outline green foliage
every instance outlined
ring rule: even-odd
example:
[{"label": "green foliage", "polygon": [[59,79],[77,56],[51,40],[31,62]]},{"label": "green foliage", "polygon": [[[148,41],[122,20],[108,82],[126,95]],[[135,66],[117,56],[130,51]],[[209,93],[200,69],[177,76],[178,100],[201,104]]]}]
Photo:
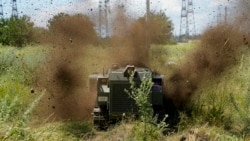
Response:
[{"label": "green foliage", "polygon": [[13,65],[15,58],[14,52],[13,48],[8,48],[10,49],[2,50],[0,51],[1,55],[0,56],[0,72],[2,73],[8,71]]},{"label": "green foliage", "polygon": [[47,22],[50,24],[47,25],[49,29],[49,32],[50,30],[52,34],[54,30],[55,32],[57,30],[57,26],[61,23],[59,22],[63,22],[65,18],[66,19],[70,17],[70,15],[64,13],[60,13],[56,15],[55,16]]},{"label": "green foliage", "polygon": [[129,92],[129,96],[135,100],[136,104],[137,105],[139,109],[139,113],[142,121],[145,122],[149,122],[147,118],[152,117],[153,115],[153,111],[152,106],[149,102],[149,96],[151,92],[151,89],[153,85],[152,79],[151,81],[150,76],[146,76],[145,81],[144,79],[140,85],[140,88],[138,88],[136,87],[136,83],[133,81],[134,77],[130,77],[130,80],[129,80],[131,84],[130,89],[132,90],[130,95],[130,93]]},{"label": "green foliage", "polygon": [[240,128],[240,133],[237,133],[244,136],[245,136],[250,134],[250,115],[249,117],[250,108],[249,104],[250,100],[249,98],[250,93],[249,92],[245,95],[245,99],[244,103],[241,103],[244,105],[238,106],[240,105],[236,102],[235,97],[233,94],[230,94],[230,98],[232,105],[233,108],[234,106],[234,110],[239,117],[237,118],[239,119],[238,124],[240,125],[241,129]]},{"label": "green foliage", "polygon": [[31,43],[33,39],[33,24],[34,23],[30,22],[30,18],[26,16],[24,16],[19,18],[15,17],[12,17],[8,19],[1,19],[0,22],[0,43],[4,45],[20,47],[26,46],[24,45]]},{"label": "green foliage", "polygon": [[77,138],[82,139],[87,138],[89,136],[93,135],[94,133],[92,124],[91,124],[87,122],[81,122],[71,121],[73,122],[69,122],[64,124],[59,128],[65,133],[65,135],[69,136],[73,136]]},{"label": "green foliage", "polygon": [[49,34],[50,36],[48,29],[47,29],[40,27],[35,27],[33,28],[33,32],[32,37],[33,35],[32,45],[35,44],[39,44],[44,45],[49,44],[49,38],[50,40]]},{"label": "green foliage", "polygon": [[[173,32],[173,26],[172,22],[166,15],[163,11],[159,11],[161,12],[152,12],[149,14],[148,23],[145,16],[139,19],[134,23],[132,24],[131,29],[131,37],[132,35],[135,39],[136,40],[142,40],[137,37],[140,37],[143,33],[146,37],[146,35],[149,35],[150,41],[153,44],[162,44],[173,43],[173,35],[172,30]],[[133,41],[136,42],[138,41]]]},{"label": "green foliage", "polygon": [[164,123],[165,119],[159,123],[157,121],[157,116],[153,116],[153,110],[152,105],[149,101],[150,93],[151,93],[151,89],[153,85],[152,79],[150,75],[149,76],[145,76],[145,78],[141,83],[139,88],[135,81],[134,83],[134,79],[133,74],[129,79],[130,85],[131,83],[130,90],[131,91],[126,90],[126,91],[132,99],[134,99],[139,109],[139,112],[140,122],[135,123],[134,128],[133,126],[132,134],[131,136],[132,140],[141,140],[145,141],[152,140],[158,140],[162,138],[162,134],[164,130],[167,126],[165,122]]},{"label": "green foliage", "polygon": [[13,100],[10,99],[10,95],[5,95],[2,99],[1,97],[0,104],[0,112],[1,110],[0,117],[0,121],[3,122],[9,121],[12,117],[16,115],[17,112],[18,114],[18,109],[15,107],[18,107],[19,103],[18,105],[17,99],[18,101],[18,96],[15,96]]},{"label": "green foliage", "polygon": [[36,72],[36,69],[40,66],[39,63],[43,63],[45,60],[46,55],[46,51],[45,51],[41,48],[26,47],[22,50],[12,47],[1,47],[0,52],[0,75],[1,79],[0,82],[11,82],[9,81],[16,82],[26,85],[31,85],[34,81],[34,76]]},{"label": "green foliage", "polygon": [[[0,128],[0,140],[78,140],[89,140],[97,138],[97,140],[109,140],[110,136],[114,136],[113,140],[117,140],[117,135],[125,140],[145,140],[146,137],[149,140],[179,140],[184,133],[191,136],[190,129],[197,130],[196,137],[203,135],[211,140],[249,140],[249,131],[250,123],[249,118],[250,96],[250,67],[250,59],[249,50],[244,50],[241,58],[235,66],[230,67],[217,78],[207,81],[198,88],[192,100],[193,103],[191,115],[184,113],[181,114],[181,121],[179,124],[178,133],[166,137],[162,137],[162,133],[158,127],[164,127],[153,123],[154,119],[150,121],[148,117],[149,123],[145,124],[141,119],[148,119],[140,117],[141,120],[133,122],[133,124],[126,124],[126,132],[123,128],[119,129],[113,134],[108,131],[104,133],[92,132],[92,125],[88,123],[74,122],[69,121],[65,123],[59,122],[47,123],[40,125],[34,127],[26,124],[30,117],[28,110],[33,108],[27,103],[32,103],[31,98],[37,97],[37,93],[30,95],[34,77],[34,72],[39,64],[43,63],[46,59],[46,52],[43,47],[26,47],[21,49],[5,47],[1,46],[0,51]],[[195,48],[194,44],[189,44],[185,43],[172,46],[154,46],[151,48],[153,60],[151,60],[153,65],[158,60],[164,63],[164,60],[169,61],[173,61],[179,64],[185,59],[184,56]],[[145,104],[145,110],[150,112],[144,115],[151,115],[150,105]],[[161,71],[168,73],[169,67],[165,70],[164,67],[159,67]],[[143,98],[139,101],[147,101],[147,98]],[[136,90],[141,88],[135,87],[135,92],[141,92]],[[151,88],[146,86],[143,88]],[[147,135],[145,134],[145,126]],[[90,135],[97,134],[93,136]]]},{"label": "green foliage", "polygon": [[150,61],[151,67],[155,69],[157,71],[161,70],[163,68],[162,65],[163,64],[165,64],[167,62],[169,54],[168,53],[166,49],[167,48],[163,48],[165,47],[161,45],[153,45],[155,46],[151,46],[150,51],[150,59],[151,57]]},{"label": "green foliage", "polygon": [[45,93],[41,94],[40,94],[30,105],[18,120],[11,125],[8,129],[3,139],[4,140],[33,140],[27,129],[27,124],[30,116],[33,110],[38,103],[40,99],[44,96]]},{"label": "green foliage", "polygon": [[[22,50],[12,47],[7,47],[1,46],[0,51],[0,112],[0,139],[11,140],[22,140],[27,139],[30,135],[27,128],[28,128],[27,124],[30,117],[32,111],[40,98],[40,95],[36,96],[40,93],[31,93],[32,88],[34,81],[34,75],[39,62],[43,62],[45,55],[42,55],[41,48],[27,47],[20,49]],[[34,102],[32,98],[35,98]]]},{"label": "green foliage", "polygon": [[173,41],[173,32],[172,34],[173,28],[173,24],[172,22],[166,15],[163,11],[161,11],[157,13],[155,12],[150,13],[149,18],[149,23],[150,35],[150,39],[151,43],[156,44],[161,44],[172,43]]},{"label": "green foliage", "polygon": [[29,97],[28,93],[29,94],[30,89],[21,84],[12,81],[9,81],[5,82],[0,82],[1,86],[0,87],[0,99],[1,97],[0,104],[1,113],[0,116],[0,121],[9,122],[15,121],[18,116],[23,112],[30,101],[28,98]]},{"label": "green foliage", "polygon": [[206,94],[204,94],[206,98],[206,102],[205,102],[198,96],[194,98],[195,100],[191,108],[192,116],[194,123],[207,123],[210,125],[215,125],[220,126],[229,125],[231,124],[231,120],[230,117],[226,117],[224,111],[227,106],[227,102],[228,98],[226,95],[221,94],[221,97],[218,97],[218,96],[214,90],[210,90],[212,91],[207,91]]}]

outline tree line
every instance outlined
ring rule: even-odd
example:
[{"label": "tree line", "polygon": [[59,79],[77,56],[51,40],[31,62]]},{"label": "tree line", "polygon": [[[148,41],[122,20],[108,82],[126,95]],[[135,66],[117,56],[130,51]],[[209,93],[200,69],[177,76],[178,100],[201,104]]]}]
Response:
[{"label": "tree line", "polygon": [[[49,20],[46,28],[36,27],[28,16],[4,18],[0,19],[0,44],[7,46],[23,47],[29,44],[38,43],[47,43],[52,41],[53,37],[57,37],[60,36],[62,40],[69,40],[76,39],[76,41],[82,41],[79,43],[88,44],[95,44],[100,41],[97,33],[95,30],[95,24],[90,20],[88,16],[81,14],[70,15],[63,13],[59,13]],[[137,28],[138,25],[142,28],[149,30],[150,34],[150,42],[153,44],[165,44],[169,43],[173,41],[173,36],[172,32],[173,30],[173,26],[171,20],[166,16],[164,12],[160,11],[161,12],[150,12],[150,21],[149,25],[146,21],[146,16],[139,18],[131,24],[130,33],[134,36],[139,33],[133,31],[134,28]]]}]

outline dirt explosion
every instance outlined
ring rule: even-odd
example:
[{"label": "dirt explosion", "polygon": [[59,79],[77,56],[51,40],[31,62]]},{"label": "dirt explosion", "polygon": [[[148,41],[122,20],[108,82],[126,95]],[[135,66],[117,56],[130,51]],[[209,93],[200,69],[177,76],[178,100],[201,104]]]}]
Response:
[{"label": "dirt explosion", "polygon": [[51,23],[53,24],[50,30],[53,31],[46,40],[52,47],[48,60],[39,72],[40,72],[38,82],[40,87],[47,89],[47,95],[42,99],[37,111],[40,116],[50,116],[54,119],[72,119],[77,120],[84,119],[89,117],[93,107],[94,103],[94,96],[89,93],[88,88],[86,84],[87,74],[85,66],[84,56],[85,52],[84,47],[88,44],[96,44],[98,39],[93,27],[92,23],[84,16],[80,15],[76,15],[72,16],[64,16],[60,19]]},{"label": "dirt explosion", "polygon": [[[91,55],[97,60],[94,64],[85,56],[90,56],[89,51],[88,44],[98,45],[98,38],[90,22],[83,17],[76,16],[72,18],[68,17],[54,24],[53,34],[47,40],[52,44],[53,48],[49,60],[40,71],[39,84],[42,87],[47,89],[47,94],[43,99],[39,105],[38,111],[39,115],[46,116],[52,115],[56,119],[67,119],[82,120],[91,117],[92,108],[93,108],[96,95],[90,92],[88,84],[89,74],[102,71],[103,68],[97,65],[98,61],[103,63],[107,66],[110,66],[114,63],[123,64],[127,61],[144,66],[148,65],[149,58],[147,44],[145,29],[145,25],[138,23],[130,25],[131,21],[124,13],[123,9],[118,8],[115,22],[113,24],[113,30],[114,34],[110,41],[108,48],[108,53],[101,55],[104,58],[98,58],[98,52],[91,52]],[[243,32],[238,26],[236,22],[229,25],[219,25],[211,29],[207,29],[201,37],[201,42],[198,49],[188,55],[186,61],[182,63],[175,73],[165,83],[166,93],[166,97],[172,100],[178,108],[183,109],[193,94],[205,80],[209,80],[218,76],[231,65],[235,64],[239,53],[243,44],[248,44],[249,34]],[[87,71],[93,66],[92,72]],[[97,47],[93,46],[93,48],[99,48]]]},{"label": "dirt explosion", "polygon": [[[90,118],[95,103],[96,93],[89,91],[96,87],[94,86],[89,86],[89,75],[96,72],[102,72],[105,66],[106,68],[112,66],[112,64],[117,64],[124,65],[127,63],[132,63],[143,66],[147,65],[148,53],[148,49],[144,49],[142,48],[146,42],[145,36],[137,36],[135,40],[124,33],[133,30],[129,27],[122,29],[119,22],[114,22],[115,27],[114,31],[116,32],[110,42],[109,46],[105,46],[105,50],[104,55],[98,53],[102,48],[92,24],[88,18],[82,15],[75,15],[71,16],[60,14],[55,21],[52,21],[49,30],[53,32],[46,37],[44,37],[44,41],[53,47],[49,56],[48,60],[39,71],[38,86],[47,90],[46,95],[41,101],[36,111],[39,116],[50,117],[54,120],[68,119],[75,120],[82,120]],[[130,20],[124,16],[124,11],[119,11],[116,16],[117,18],[121,16],[123,20],[129,22]],[[137,55],[139,51],[141,55]],[[119,21],[119,19],[115,20],[115,21]]]},{"label": "dirt explosion", "polygon": [[239,62],[239,60],[241,53],[244,49],[249,49],[249,42],[250,36],[249,25],[249,15],[250,3],[244,0],[240,0],[230,6],[235,8],[228,12],[234,13],[231,21],[226,21],[222,24],[207,28],[203,34],[200,38],[200,42],[197,49],[186,57],[186,61],[182,63],[175,73],[166,81],[165,85],[167,96],[171,98],[179,109],[186,109],[189,102],[196,90],[206,81],[219,78],[219,76],[231,66]]},{"label": "dirt explosion", "polygon": [[201,42],[196,50],[188,55],[186,61],[182,63],[176,72],[171,76],[169,80],[166,81],[166,91],[167,95],[173,99],[177,107],[181,109],[185,109],[186,104],[187,104],[194,93],[203,83],[203,82],[215,79],[219,77],[226,69],[235,64],[239,61],[239,55],[242,50],[243,40],[243,34],[238,29],[233,26],[227,25],[220,25],[215,27],[204,32],[200,40]]}]

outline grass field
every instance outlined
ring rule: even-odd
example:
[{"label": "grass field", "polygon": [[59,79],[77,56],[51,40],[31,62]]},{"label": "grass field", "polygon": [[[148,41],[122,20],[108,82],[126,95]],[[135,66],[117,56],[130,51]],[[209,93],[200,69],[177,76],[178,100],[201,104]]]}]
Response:
[{"label": "grass field", "polygon": [[[39,101],[46,93],[45,89],[37,89],[36,80],[37,76],[42,74],[36,70],[43,66],[49,56],[49,48],[42,46],[28,46],[21,49],[0,46],[0,51],[0,140],[94,140],[133,140],[133,130],[132,126],[135,125],[141,126],[136,122],[122,123],[110,129],[106,132],[101,132],[94,130],[91,121],[87,120],[83,121],[53,121],[49,117],[41,119],[32,113]],[[181,113],[181,120],[175,133],[160,138],[167,141],[178,140],[185,138],[189,141],[193,141],[201,139],[208,140],[220,140],[224,141],[233,140],[250,140],[250,60],[250,52],[247,47],[240,54],[235,65],[230,66],[215,79],[208,79],[202,83],[200,87],[196,90],[191,103],[192,110],[191,115]],[[173,45],[155,45],[150,48],[150,59],[149,66],[155,70],[161,72],[166,72],[165,75],[171,75],[187,58],[188,54],[196,49],[199,43],[199,42],[184,43]],[[106,70],[110,64],[106,61],[112,61],[112,58],[107,57],[111,49],[92,47],[85,48],[83,59],[86,66],[91,66],[86,69],[86,75],[93,73],[93,70],[97,70],[97,72],[102,72],[104,67]]]}]

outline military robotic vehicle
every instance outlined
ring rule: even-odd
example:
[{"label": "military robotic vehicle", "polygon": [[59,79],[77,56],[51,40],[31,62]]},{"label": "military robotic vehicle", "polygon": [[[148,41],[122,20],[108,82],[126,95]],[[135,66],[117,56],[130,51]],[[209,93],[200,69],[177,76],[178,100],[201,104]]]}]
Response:
[{"label": "military robotic vehicle", "polygon": [[111,69],[109,69],[107,73],[91,75],[90,77],[91,85],[96,84],[96,88],[94,88],[97,94],[96,102],[95,106],[93,110],[93,118],[94,126],[98,128],[103,128],[108,127],[109,123],[121,119],[125,115],[138,115],[138,108],[135,102],[129,95],[125,90],[129,90],[131,83],[130,85],[129,79],[133,73],[134,80],[136,84],[140,84],[145,77],[152,77],[153,84],[152,91],[149,98],[149,101],[152,105],[153,110],[157,114],[162,114],[162,111],[164,111],[164,106],[163,102],[164,98],[163,91],[163,75],[160,75],[153,72],[148,68],[144,67],[137,67],[133,65],[127,65],[124,67],[113,66]]}]

